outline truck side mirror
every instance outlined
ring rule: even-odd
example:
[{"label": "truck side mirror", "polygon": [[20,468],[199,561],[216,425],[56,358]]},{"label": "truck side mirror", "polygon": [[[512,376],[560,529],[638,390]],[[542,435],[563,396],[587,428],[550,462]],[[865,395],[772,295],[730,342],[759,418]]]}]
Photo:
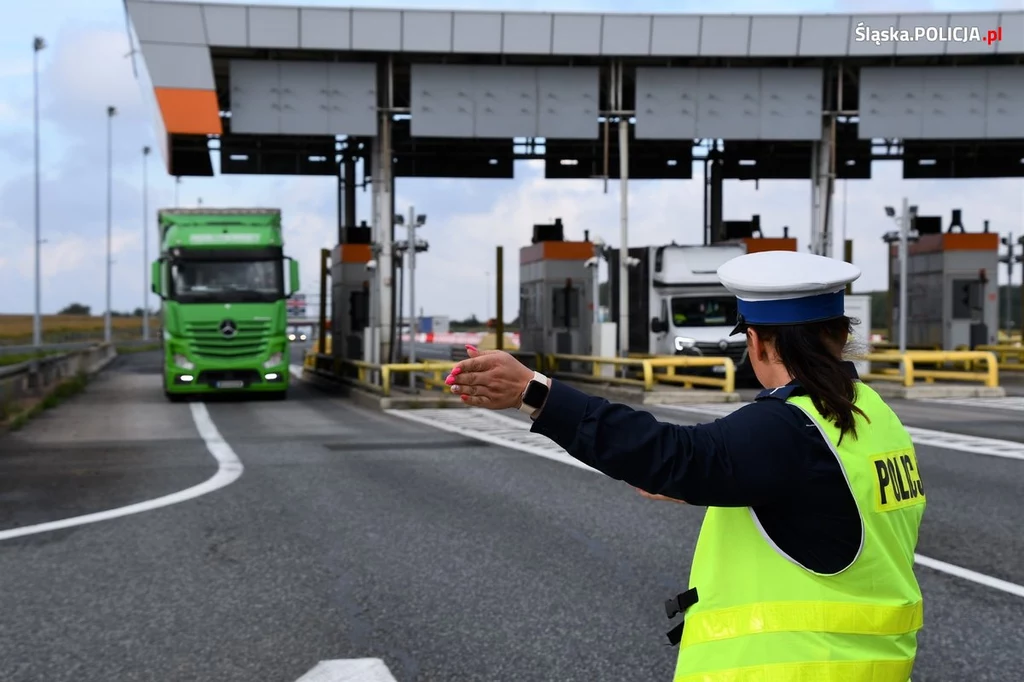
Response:
[{"label": "truck side mirror", "polygon": [[651,331],[654,333],[662,333],[667,331],[667,324],[659,318],[656,317],[651,319]]},{"label": "truck side mirror", "polygon": [[288,295],[290,296],[298,292],[300,288],[300,279],[299,266],[298,262],[290,258],[289,259],[290,290]]},{"label": "truck side mirror", "polygon": [[158,260],[151,263],[151,275],[150,279],[152,292],[162,299],[164,298],[162,291],[162,274],[161,261]]}]

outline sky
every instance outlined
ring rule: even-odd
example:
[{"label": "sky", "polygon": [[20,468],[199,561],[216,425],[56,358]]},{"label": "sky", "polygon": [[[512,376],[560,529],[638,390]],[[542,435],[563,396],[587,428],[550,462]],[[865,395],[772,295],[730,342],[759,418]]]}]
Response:
[{"label": "sky", "polygon": [[[121,311],[159,302],[143,290],[143,271],[157,254],[155,210],[175,205],[175,185],[155,150],[148,161],[148,211],[143,212],[143,146],[159,147],[132,65],[122,0],[2,0],[4,21],[0,25],[0,313],[30,313],[34,307],[33,38],[41,35],[49,46],[39,54],[42,311],[51,314],[73,301],[90,305],[96,314],[105,309],[105,267],[107,212],[107,106],[116,106],[112,139],[112,308]],[[543,167],[520,162],[514,180],[397,179],[396,211],[407,214],[410,206],[429,217],[419,235],[431,248],[417,259],[417,300],[425,315],[448,315],[458,319],[492,313],[494,246],[504,245],[506,302],[518,301],[518,249],[529,243],[533,225],[561,217],[569,239],[581,239],[585,229],[614,247],[619,243],[619,185],[610,180],[605,194],[602,181],[543,180]],[[984,219],[999,233],[1024,234],[1024,180],[904,181],[898,163],[875,163],[872,180],[836,184],[835,225],[838,258],[843,232],[854,241],[854,262],[864,271],[855,292],[885,287],[885,253],[881,235],[895,228],[883,206],[898,206],[905,195],[926,215],[948,215],[960,207],[968,230],[979,230]],[[303,291],[318,292],[319,250],[336,242],[336,181],[331,177],[226,176],[183,179],[178,187],[180,206],[273,206],[283,209],[286,252],[301,262]],[[689,0],[486,0],[303,2],[278,1],[266,4],[421,8],[710,13],[889,12],[1021,9],[1024,0]],[[699,168],[689,181],[634,181],[629,184],[630,244],[701,243],[703,182]],[[760,213],[766,235],[778,235],[786,225],[804,250],[809,242],[811,189],[808,181],[727,182],[724,189],[725,220],[741,220]],[[370,220],[370,191],[357,195],[358,219]],[[144,229],[149,231],[148,255],[143,254]]]}]

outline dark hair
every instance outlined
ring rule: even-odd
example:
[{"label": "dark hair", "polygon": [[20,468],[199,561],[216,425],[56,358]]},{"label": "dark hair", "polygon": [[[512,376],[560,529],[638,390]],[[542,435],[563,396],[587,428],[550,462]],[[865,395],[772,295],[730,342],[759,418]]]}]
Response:
[{"label": "dark hair", "polygon": [[807,392],[817,410],[827,419],[835,424],[840,430],[840,443],[843,436],[850,432],[856,439],[855,412],[866,418],[866,414],[854,404],[855,392],[854,380],[842,366],[842,352],[846,342],[851,334],[854,321],[845,317],[810,324],[777,326],[752,326],[763,341],[772,343],[782,363]]}]

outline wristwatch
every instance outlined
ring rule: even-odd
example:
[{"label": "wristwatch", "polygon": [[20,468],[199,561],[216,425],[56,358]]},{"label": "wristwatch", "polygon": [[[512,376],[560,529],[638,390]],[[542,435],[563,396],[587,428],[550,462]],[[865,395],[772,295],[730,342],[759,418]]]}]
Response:
[{"label": "wristwatch", "polygon": [[519,410],[527,414],[532,414],[538,410],[543,406],[549,392],[548,378],[539,372],[535,371],[532,379],[528,382],[527,386],[522,395],[521,402]]}]

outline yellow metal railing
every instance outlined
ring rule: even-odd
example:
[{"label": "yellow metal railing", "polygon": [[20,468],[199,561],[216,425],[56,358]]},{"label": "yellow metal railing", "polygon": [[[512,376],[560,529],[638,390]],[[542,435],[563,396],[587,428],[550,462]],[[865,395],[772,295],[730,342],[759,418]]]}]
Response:
[{"label": "yellow metal railing", "polygon": [[[967,382],[979,382],[988,387],[999,387],[999,367],[995,354],[985,351],[943,351],[909,350],[904,353],[894,352],[874,352],[863,355],[859,358],[874,363],[896,365],[895,368],[884,368],[880,371],[872,371],[861,378],[871,381],[891,381],[899,383],[906,387],[914,386],[919,379],[932,384],[936,379]],[[974,362],[985,364],[985,371],[973,371]],[[966,369],[946,369],[947,365],[966,367]],[[921,367],[928,364],[928,368]]]},{"label": "yellow metal railing", "polygon": [[456,363],[451,361],[427,361],[419,363],[401,363],[379,364],[356,360],[336,360],[328,355],[322,355],[310,350],[305,357],[304,367],[336,379],[353,383],[386,397],[391,395],[396,375],[415,373],[427,389],[445,389],[444,379]]},{"label": "yellow metal railing", "polygon": [[[704,386],[718,388],[730,393],[735,390],[735,366],[731,359],[726,357],[680,356],[632,357],[626,358],[560,354],[546,354],[544,364],[545,370],[559,377],[591,382],[639,386],[645,391],[652,391],[657,383],[668,383],[685,387]],[[722,377],[681,374],[676,370],[691,368],[707,368],[724,367]],[[602,371],[607,367],[632,369],[640,376],[615,376]],[[562,370],[563,363],[590,365],[590,373]]]},{"label": "yellow metal railing", "polygon": [[993,353],[996,357],[999,364],[999,370],[1024,371],[1024,346],[1008,344],[1000,344],[998,345],[985,345],[977,346],[975,350]]},{"label": "yellow metal railing", "polygon": [[398,375],[414,373],[418,375],[424,375],[428,382],[428,388],[444,388],[444,378],[452,369],[456,363],[451,361],[427,361],[420,363],[400,363],[378,364],[355,360],[341,360],[340,365],[355,368],[357,373],[355,380],[362,386],[379,393],[386,397],[391,395],[394,377]]}]

